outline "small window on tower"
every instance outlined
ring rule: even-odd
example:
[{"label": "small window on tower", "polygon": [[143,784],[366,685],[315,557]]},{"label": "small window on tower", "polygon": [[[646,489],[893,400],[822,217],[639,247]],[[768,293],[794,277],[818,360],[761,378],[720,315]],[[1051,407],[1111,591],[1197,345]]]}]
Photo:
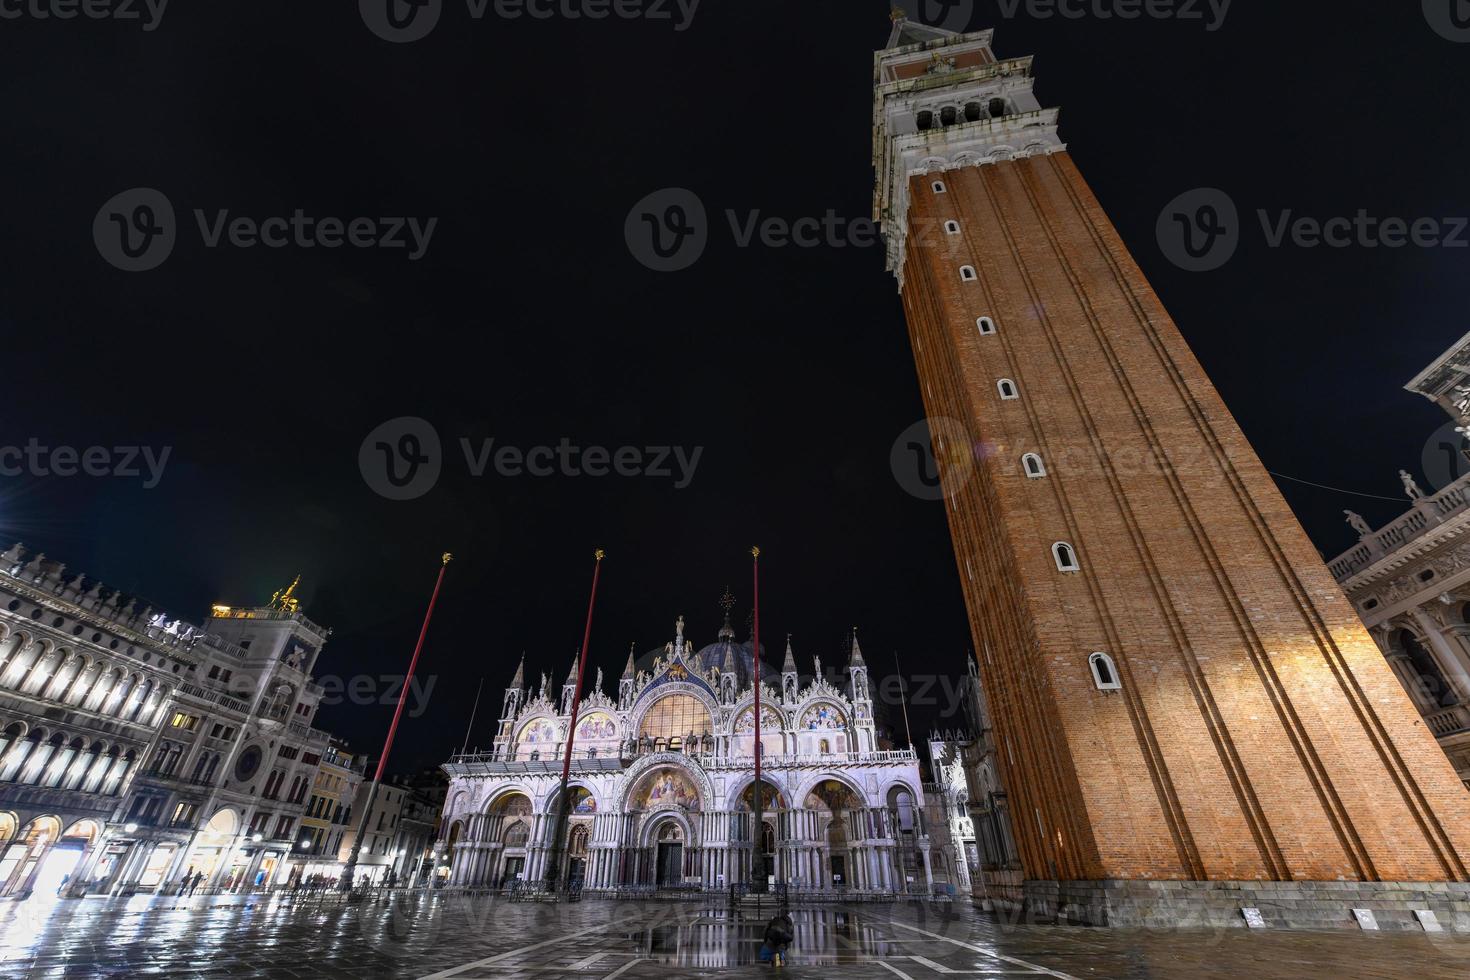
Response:
[{"label": "small window on tower", "polygon": [[977,317],[977,327],[980,334],[985,336],[994,335],[996,332],[996,327],[992,319],[987,316]]},{"label": "small window on tower", "polygon": [[917,126],[920,131],[926,131],[933,128],[934,122],[934,115],[932,111],[924,110],[917,113]]},{"label": "small window on tower", "polygon": [[965,265],[960,269],[962,281],[976,281],[978,276],[973,266]]},{"label": "small window on tower", "polygon": [[1037,479],[1042,478],[1046,476],[1046,470],[1040,456],[1036,454],[1025,454],[1023,457],[1023,465],[1028,478]]},{"label": "small window on tower", "polygon": [[966,104],[964,112],[966,122],[973,122],[981,120],[985,114],[982,105],[978,102],[971,102]]},{"label": "small window on tower", "polygon": [[960,227],[958,222],[953,220],[949,220],[945,222],[945,230],[947,234],[960,234]]},{"label": "small window on tower", "polygon": [[940,116],[942,126],[950,126],[956,123],[958,116],[958,112],[956,108],[951,106],[941,109]]},{"label": "small window on tower", "polygon": [[989,103],[989,113],[991,117],[996,118],[1001,117],[1007,114],[1007,107],[1003,98],[992,98]]},{"label": "small window on tower", "polygon": [[932,185],[933,192],[936,194],[941,194],[946,193],[946,189],[945,184],[941,181],[934,181]]},{"label": "small window on tower", "polygon": [[1079,572],[1080,568],[1075,551],[1070,544],[1063,542],[1054,543],[1052,550],[1058,569],[1063,572]]},{"label": "small window on tower", "polygon": [[1114,662],[1106,653],[1099,652],[1091,654],[1090,663],[1096,686],[1100,690],[1121,690],[1121,684]]},{"label": "small window on tower", "polygon": [[997,387],[1000,397],[1004,400],[1015,400],[1019,398],[1018,390],[1015,383],[1009,379],[1002,379],[997,382]]}]

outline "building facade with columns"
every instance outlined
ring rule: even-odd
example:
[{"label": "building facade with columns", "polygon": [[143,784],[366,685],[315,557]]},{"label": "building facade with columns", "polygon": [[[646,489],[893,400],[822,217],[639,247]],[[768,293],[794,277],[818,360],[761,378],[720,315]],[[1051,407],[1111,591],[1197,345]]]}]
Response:
[{"label": "building facade with columns", "polygon": [[0,558],[0,897],[65,888],[68,893],[161,891],[199,874],[201,887],[240,889],[268,884],[288,874],[302,817],[328,735],[310,726],[322,692],[310,675],[329,632],[301,615],[291,587],[260,608],[215,607],[201,625],[191,625],[17,544]]},{"label": "building facade with columns", "polygon": [[79,867],[101,853],[106,830],[157,740],[179,687],[190,679],[198,661],[187,638],[152,629],[148,610],[93,581],[66,574],[66,566],[16,545],[0,556],[0,848],[0,897],[24,897],[34,890],[53,891],[75,878]]},{"label": "building facade with columns", "polygon": [[998,748],[975,662],[971,657],[955,711],[965,727],[931,732],[928,745],[933,792],[926,790],[936,863],[945,868],[947,882],[955,886],[956,894],[968,895],[980,902],[1014,904],[1021,901],[1022,870],[1012,831],[1008,799],[999,777]]},{"label": "building facade with columns", "polygon": [[1450,420],[1424,447],[1423,463],[1431,482],[1426,491],[1407,470],[1400,473],[1408,508],[1402,515],[1376,530],[1357,513],[1347,512],[1348,522],[1360,537],[1356,545],[1331,561],[1329,566],[1463,782],[1470,789],[1470,463],[1465,436],[1470,432],[1470,338],[1467,334],[1405,387],[1443,407]]},{"label": "building facade with columns", "polygon": [[[614,697],[604,690],[600,670],[579,707],[571,770],[565,877],[593,890],[638,887],[677,890],[719,890],[749,881],[754,846],[762,846],[774,880],[803,889],[927,890],[933,884],[917,754],[879,746],[867,667],[855,635],[839,678],[828,679],[818,658],[809,675],[799,670],[788,638],[782,669],[761,668],[762,827],[754,827],[755,653],[753,642],[737,642],[727,616],[715,643],[696,649],[679,618],[672,641],[646,655],[642,670],[631,652]],[[575,662],[558,694],[544,674],[537,689],[526,688],[523,663],[506,691],[492,751],[456,756],[443,767],[450,780],[441,829],[451,862],[450,887],[502,887],[517,879],[534,882],[545,878],[576,683]]]}]

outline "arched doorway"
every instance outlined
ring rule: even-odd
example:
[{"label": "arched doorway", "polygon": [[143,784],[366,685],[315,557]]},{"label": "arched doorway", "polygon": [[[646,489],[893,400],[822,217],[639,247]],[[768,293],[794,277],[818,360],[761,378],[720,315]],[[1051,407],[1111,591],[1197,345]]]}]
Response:
[{"label": "arched doorway", "polygon": [[815,814],[825,847],[826,866],[823,870],[823,884],[843,889],[851,884],[855,861],[851,852],[855,815],[862,807],[858,797],[850,787],[836,779],[824,779],[812,788],[805,802],[805,808]]},{"label": "arched doorway", "polygon": [[568,882],[584,881],[586,876],[586,869],[590,836],[590,827],[586,824],[579,824],[571,828],[568,843],[568,863],[567,878]]},{"label": "arched doorway", "polygon": [[666,821],[657,829],[655,851],[655,886],[661,889],[675,887],[683,883],[683,865],[685,840],[682,827],[673,819]]},{"label": "arched doorway", "polygon": [[191,862],[181,873],[204,875],[199,881],[230,888],[245,874],[247,857],[235,847],[241,823],[239,815],[233,808],[226,807],[217,811],[200,831]]},{"label": "arched doorway", "polygon": [[501,818],[499,840],[502,846],[498,872],[494,880],[495,887],[504,887],[514,881],[525,877],[533,810],[531,800],[523,793],[513,792],[500,797],[490,807],[490,813]]},{"label": "arched doorway", "polygon": [[548,851],[548,861],[555,857],[562,861],[559,870],[564,872],[563,881],[585,880],[587,871],[588,845],[593,822],[598,809],[596,799],[588,788],[572,784],[568,789],[568,799],[563,843],[564,853],[556,855],[551,845],[556,823],[560,815],[561,798],[559,793],[553,795],[547,803],[547,819],[543,830]]},{"label": "arched doorway", "polygon": [[627,812],[636,815],[639,845],[622,879],[664,888],[683,883],[686,866],[694,864],[693,855],[699,846],[690,814],[701,809],[701,787],[692,773],[679,765],[663,765],[652,768],[636,779],[626,797]]},{"label": "arched doorway", "polygon": [[61,820],[52,814],[35,818],[23,827],[0,859],[0,882],[4,882],[0,893],[23,897],[33,893],[54,895],[64,880],[70,877],[82,854],[81,845],[60,850],[55,846],[61,835]]},{"label": "arched doorway", "polygon": [[922,816],[918,808],[916,795],[906,786],[896,785],[890,788],[887,796],[889,829],[891,836],[897,843],[894,855],[897,865],[895,872],[898,877],[895,890],[902,892],[914,890],[921,882],[927,882],[927,866],[918,845],[918,839],[922,834]]},{"label": "arched doorway", "polygon": [[773,784],[762,778],[761,811],[762,821],[759,829],[753,826],[753,810],[756,799],[754,782],[743,788],[736,807],[741,813],[737,831],[738,837],[749,850],[750,861],[744,869],[746,881],[750,880],[753,873],[753,862],[757,844],[763,857],[763,866],[766,879],[789,880],[793,875],[791,869],[779,866],[777,825],[787,807],[786,799]]}]

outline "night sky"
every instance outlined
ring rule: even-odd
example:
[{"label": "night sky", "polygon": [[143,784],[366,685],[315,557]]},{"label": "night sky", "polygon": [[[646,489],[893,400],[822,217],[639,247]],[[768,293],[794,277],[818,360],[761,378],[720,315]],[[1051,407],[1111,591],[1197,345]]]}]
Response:
[{"label": "night sky", "polygon": [[[802,663],[844,664],[847,632],[856,625],[876,676],[901,652],[908,672],[961,673],[970,642],[942,505],[905,493],[889,463],[895,439],[924,416],[898,296],[879,247],[738,248],[725,214],[867,220],[871,205],[871,56],[889,34],[883,1],[703,2],[685,31],[668,21],[470,18],[463,0],[449,0],[435,31],[417,43],[389,44],[368,31],[354,3],[171,4],[154,31],[133,22],[25,18],[0,22],[4,120],[0,303],[5,389],[0,446],[171,447],[163,477],[0,477],[0,533],[196,622],[212,601],[258,605],[300,571],[305,613],[335,630],[317,672],[345,677],[402,673],[443,551],[455,552],[421,669],[434,680],[428,713],[406,722],[392,768],[431,766],[460,745],[479,678],[488,692],[471,742],[486,745],[518,655],[561,680],[581,639],[594,547],[608,549],[590,650],[613,684],[633,642],[641,653],[667,641],[681,612],[697,645],[713,642],[727,584],[742,639],[750,598],[749,546],[762,546],[762,636],[774,660],[788,631]],[[1235,4],[1217,31],[1195,20],[1041,19],[978,0],[970,27],[994,26],[999,56],[1035,55],[1040,101],[1063,108],[1061,135],[1270,470],[1386,500],[1281,483],[1319,549],[1333,556],[1355,541],[1340,512],[1351,506],[1379,525],[1401,512],[1398,468],[1414,469],[1443,413],[1400,387],[1463,332],[1465,249],[1268,248],[1255,212],[1448,218],[1470,214],[1464,105],[1470,82],[1470,47],[1438,36],[1416,3]],[[209,215],[438,218],[426,254],[411,262],[405,249],[204,246],[193,209]],[[694,478],[470,476],[459,441],[503,446],[703,447]],[[1159,211],[1178,194],[1204,185],[1227,191],[1246,220],[1240,252],[1221,271],[1189,274],[1170,265],[1154,238]],[[694,190],[710,215],[710,246],[691,269],[658,274],[633,259],[623,225],[636,201],[668,186]],[[178,214],[178,242],[158,269],[128,273],[103,261],[91,229],[104,201],[135,186],[161,190]],[[416,500],[388,501],[364,482],[358,449],[374,427],[404,415],[429,420],[443,444],[443,475]],[[325,707],[316,723],[375,753],[390,707]],[[942,712],[917,706],[916,729]]]}]

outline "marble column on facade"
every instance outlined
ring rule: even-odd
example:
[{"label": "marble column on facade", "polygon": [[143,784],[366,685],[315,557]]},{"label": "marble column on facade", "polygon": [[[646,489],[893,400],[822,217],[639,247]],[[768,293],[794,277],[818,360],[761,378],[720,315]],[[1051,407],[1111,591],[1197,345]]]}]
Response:
[{"label": "marble column on facade", "polygon": [[1409,613],[1426,637],[1430,647],[1455,696],[1457,702],[1464,703],[1470,702],[1470,673],[1458,655],[1453,645],[1443,632],[1445,628],[1436,616],[1431,614],[1422,607],[1416,607]]},{"label": "marble column on facade", "polygon": [[927,892],[932,895],[934,890],[934,881],[932,867],[931,850],[929,846],[921,846],[921,853],[923,861]]},{"label": "marble column on facade", "polygon": [[1419,678],[1410,657],[1402,649],[1396,649],[1392,641],[1392,634],[1399,629],[1408,629],[1406,624],[1384,623],[1373,629],[1371,633],[1393,672],[1417,709],[1422,714],[1434,711],[1438,706],[1427,696],[1424,685]]}]

